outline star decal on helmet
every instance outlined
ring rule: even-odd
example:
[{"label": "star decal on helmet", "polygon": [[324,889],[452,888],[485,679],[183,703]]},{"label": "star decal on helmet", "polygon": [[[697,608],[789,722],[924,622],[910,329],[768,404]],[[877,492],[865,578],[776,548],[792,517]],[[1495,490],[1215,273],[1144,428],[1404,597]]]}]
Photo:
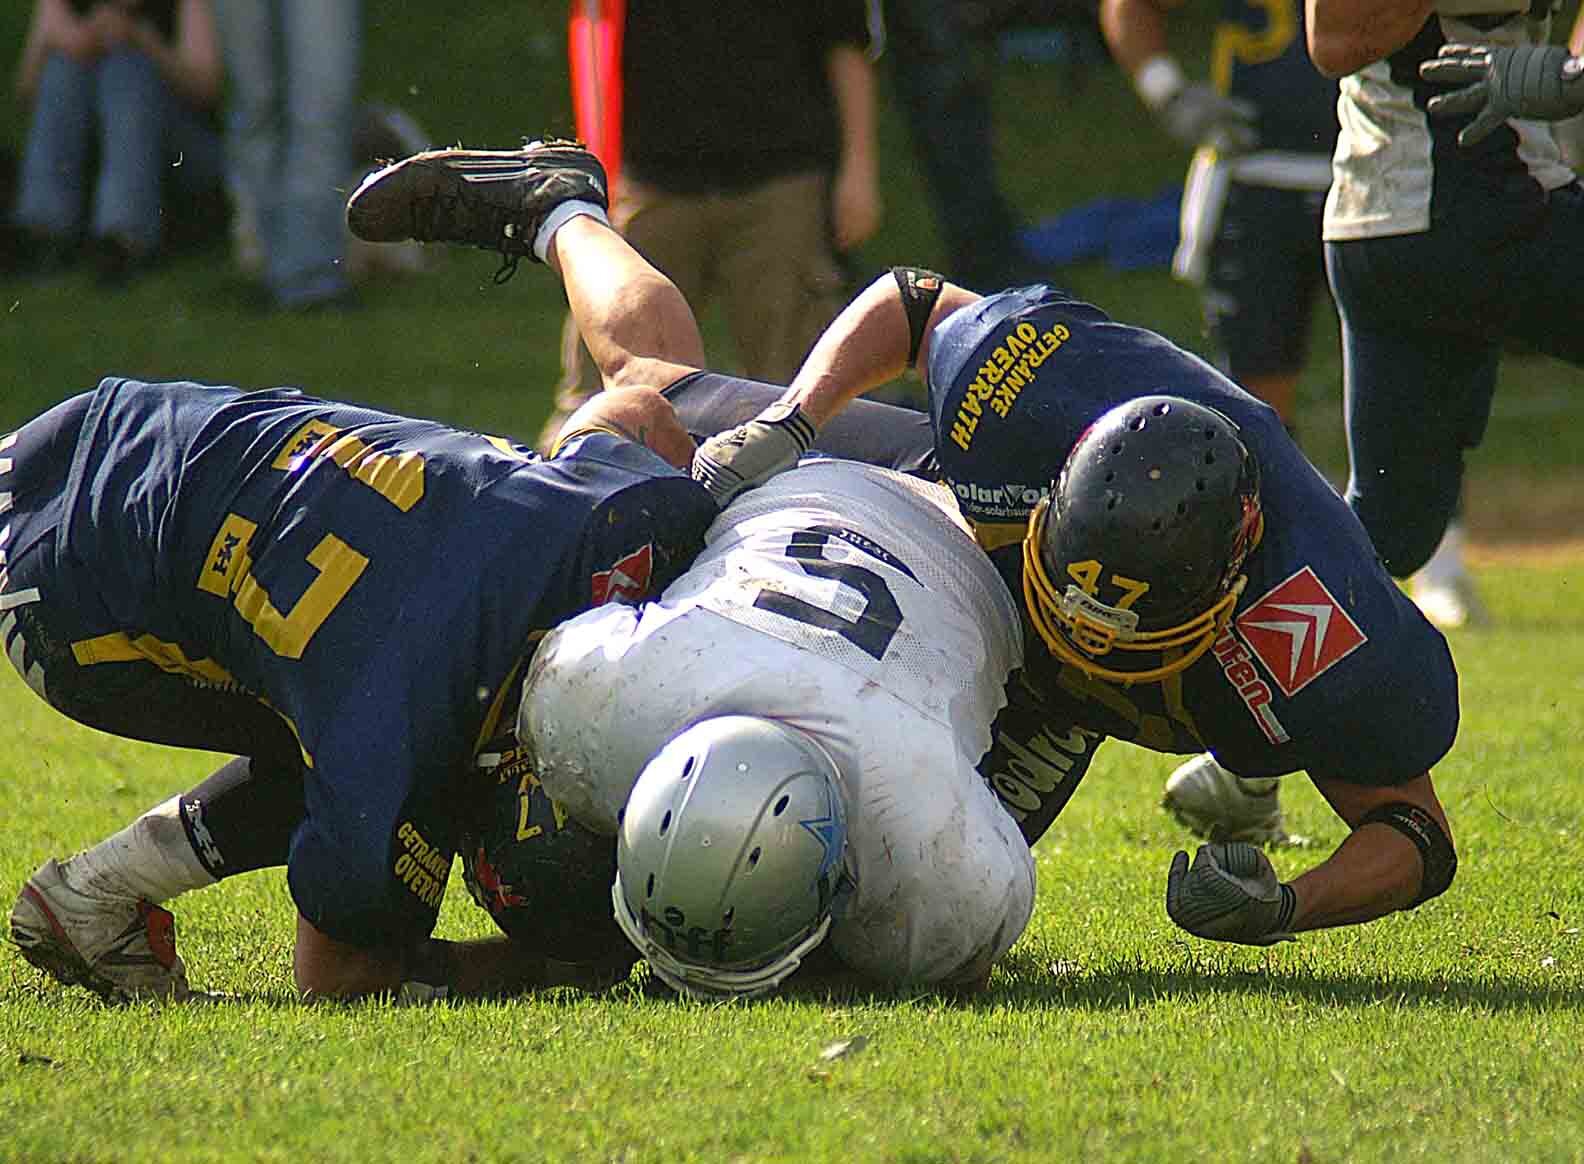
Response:
[{"label": "star decal on helmet", "polygon": [[845,846],[845,829],[842,821],[832,815],[818,818],[799,821],[800,825],[823,846],[824,851],[816,878],[824,877],[841,857]]}]

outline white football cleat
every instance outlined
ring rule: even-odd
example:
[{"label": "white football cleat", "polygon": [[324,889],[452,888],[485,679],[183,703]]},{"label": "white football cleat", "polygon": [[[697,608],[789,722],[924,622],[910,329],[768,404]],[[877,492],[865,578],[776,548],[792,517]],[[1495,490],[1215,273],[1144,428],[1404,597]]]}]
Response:
[{"label": "white football cleat", "polygon": [[1488,626],[1491,620],[1488,611],[1479,597],[1471,576],[1465,572],[1459,572],[1449,577],[1441,578],[1427,576],[1424,571],[1413,576],[1410,588],[1411,597],[1429,622],[1440,630],[1449,630]]},{"label": "white football cleat", "polygon": [[1165,783],[1162,805],[1195,834],[1213,841],[1240,841],[1258,845],[1297,845],[1303,841],[1285,832],[1276,779],[1243,780],[1225,769],[1208,752],[1190,759],[1175,769]]},{"label": "white football cleat", "polygon": [[175,948],[174,920],[170,912],[146,900],[111,897],[84,891],[71,883],[70,862],[51,859],[38,869],[23,888],[10,914],[11,939],[25,959],[63,984],[84,986],[110,1003],[152,998],[185,1000],[190,993],[183,963]]}]

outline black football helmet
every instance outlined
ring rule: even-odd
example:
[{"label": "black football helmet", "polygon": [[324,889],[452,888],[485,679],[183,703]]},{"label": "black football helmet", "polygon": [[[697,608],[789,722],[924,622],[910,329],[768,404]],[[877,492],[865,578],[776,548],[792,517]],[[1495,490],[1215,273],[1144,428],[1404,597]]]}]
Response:
[{"label": "black football helmet", "polygon": [[502,933],[548,958],[581,965],[607,963],[632,953],[611,912],[611,889],[616,873],[616,840],[580,826],[554,803],[531,772],[490,779],[479,800],[461,846],[464,879],[472,898],[492,916]]},{"label": "black football helmet", "polygon": [[1246,580],[1240,569],[1263,532],[1258,465],[1232,421],[1215,410],[1175,396],[1140,396],[1108,411],[1077,440],[1049,494],[1032,513],[1024,545],[1024,589],[1028,612],[1037,631],[1057,657],[1098,678],[1124,684],[1155,681],[1185,669],[1207,651],[1229,621]]}]

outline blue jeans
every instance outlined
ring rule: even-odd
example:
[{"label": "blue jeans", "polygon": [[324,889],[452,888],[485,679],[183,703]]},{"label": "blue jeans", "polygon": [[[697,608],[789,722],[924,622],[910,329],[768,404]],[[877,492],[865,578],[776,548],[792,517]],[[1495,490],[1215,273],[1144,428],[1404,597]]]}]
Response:
[{"label": "blue jeans", "polygon": [[1326,243],[1327,271],[1341,318],[1346,431],[1351,466],[1346,498],[1393,576],[1408,577],[1429,559],[1458,506],[1466,451],[1481,443],[1489,416],[1504,338],[1516,338],[1553,357],[1584,367],[1584,328],[1580,328],[1578,273],[1584,266],[1584,189],[1577,183],[1551,192],[1544,215],[1532,228],[1511,238],[1440,222],[1419,234]]},{"label": "blue jeans", "polygon": [[351,137],[355,121],[361,44],[361,0],[219,0],[217,11],[229,83],[228,158],[233,194],[255,214],[265,257],[264,281],[281,306],[299,306],[332,297],[347,287],[343,267],[345,186],[352,167]]},{"label": "blue jeans", "polygon": [[951,263],[945,274],[955,282],[984,293],[1033,279],[1033,273],[1019,246],[1019,219],[999,187],[993,149],[994,31],[977,29],[963,18],[962,5],[952,0],[907,0],[887,8],[894,87],[907,121],[913,148],[924,174],[926,190]]},{"label": "blue jeans", "polygon": [[[149,56],[131,50],[114,52],[87,63],[56,53],[45,61],[25,146],[14,218],[17,224],[60,239],[73,239],[83,231],[86,204],[92,203],[86,226],[94,238],[116,237],[142,252],[154,251],[160,239],[161,185],[168,176],[190,193],[218,188],[221,180],[220,138],[200,113],[176,97]],[[91,168],[97,154],[97,177]]]}]

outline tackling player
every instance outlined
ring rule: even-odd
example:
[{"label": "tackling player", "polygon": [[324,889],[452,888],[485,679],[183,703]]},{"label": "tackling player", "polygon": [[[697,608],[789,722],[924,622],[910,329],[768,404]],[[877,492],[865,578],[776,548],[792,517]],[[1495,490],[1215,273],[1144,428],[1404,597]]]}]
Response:
[{"label": "tackling player", "polygon": [[[1021,686],[1000,719],[986,773],[1032,843],[1065,805],[1101,738],[1111,736],[1170,754],[1205,751],[1239,777],[1272,777],[1304,770],[1352,831],[1330,858],[1284,886],[1261,851],[1246,843],[1215,842],[1173,860],[1167,904],[1174,921],[1202,937],[1264,945],[1302,930],[1368,920],[1443,893],[1455,873],[1455,851],[1428,773],[1454,740],[1458,716],[1456,673],[1444,640],[1382,569],[1363,527],[1287,436],[1276,414],[1206,363],[1153,333],[1113,321],[1097,308],[1040,285],[982,297],[922,271],[900,270],[873,283],[831,326],[782,400],[701,447],[694,470],[719,496],[771,476],[811,442],[836,454],[883,460],[928,452],[1008,584],[1025,598],[1032,634]],[[829,423],[850,399],[911,367],[918,369],[931,393],[930,434]],[[694,431],[717,429],[775,398],[774,389],[700,375],[667,392]]]},{"label": "tackling player", "polygon": [[[22,889],[9,921],[23,957],[58,978],[112,998],[186,995],[188,986],[162,900],[239,872],[283,863],[299,915],[294,965],[297,989],[309,995],[491,993],[553,981],[544,963],[502,943],[447,943],[428,938],[477,789],[473,769],[501,759],[490,740],[513,721],[523,664],[541,632],[589,606],[656,593],[689,563],[717,506],[684,470],[694,446],[665,400],[649,390],[604,394],[573,420],[557,454],[547,460],[508,441],[280,389],[259,392],[109,378],[0,440],[0,633],[9,659],[39,696],[76,721],[125,737],[238,755],[199,787],[169,799],[85,854],[45,862]],[[566,197],[603,202],[602,174],[553,165],[553,181],[539,183],[554,148],[509,161],[527,236]],[[645,377],[641,346],[626,349],[628,368]]]}]

